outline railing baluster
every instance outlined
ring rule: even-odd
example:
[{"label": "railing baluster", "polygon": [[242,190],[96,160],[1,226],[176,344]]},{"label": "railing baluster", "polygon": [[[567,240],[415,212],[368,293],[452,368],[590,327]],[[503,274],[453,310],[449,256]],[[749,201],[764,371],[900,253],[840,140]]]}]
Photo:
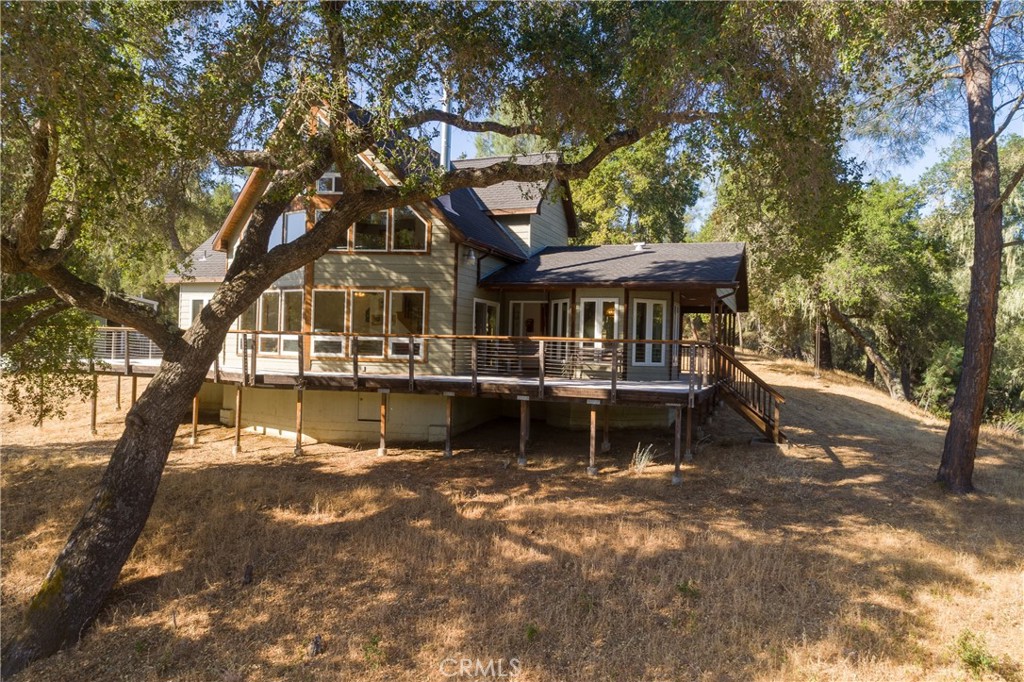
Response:
[{"label": "railing baluster", "polygon": [[616,402],[617,396],[618,355],[618,344],[614,342],[610,344],[611,350],[611,376],[610,399],[612,403]]},{"label": "railing baluster", "polygon": [[131,364],[130,360],[131,356],[129,338],[129,332],[127,327],[123,333],[124,355],[124,374],[129,375],[131,372]]}]

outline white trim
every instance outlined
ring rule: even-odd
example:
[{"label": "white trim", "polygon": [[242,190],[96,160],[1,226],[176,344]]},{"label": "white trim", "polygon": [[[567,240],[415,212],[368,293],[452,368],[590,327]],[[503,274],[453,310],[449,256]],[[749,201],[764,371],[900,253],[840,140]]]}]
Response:
[{"label": "white trim", "polygon": [[[665,340],[666,334],[668,301],[661,299],[633,299],[633,306],[631,338],[639,341],[650,340]],[[647,343],[638,343],[633,345],[632,351],[629,355],[630,363],[635,366],[645,367],[665,367],[665,354],[666,346],[661,345],[661,361],[651,361],[654,353],[655,344]],[[653,305],[660,305],[662,309],[661,339],[653,339],[654,329]],[[639,320],[638,309],[641,304],[649,307],[645,318],[646,324],[645,335],[642,339],[638,333],[637,324]],[[644,361],[636,361],[636,348],[643,348]]]},{"label": "white trim", "polygon": [[[313,358],[323,357],[334,358],[347,356],[347,338],[343,336],[316,336],[316,330],[312,325],[316,318],[316,301],[318,293],[325,293],[340,294],[344,301],[344,307],[341,333],[347,332],[349,321],[349,291],[345,289],[314,288],[311,295],[311,336],[310,353]],[[316,345],[317,341],[332,343],[341,343],[341,351],[338,353],[316,352]]]},{"label": "white trim", "polygon": [[[578,299],[578,327],[577,329],[579,338],[587,338],[584,334],[584,313],[585,303],[595,303],[595,322],[594,339],[603,339],[608,338],[600,335],[603,330],[603,324],[599,323],[600,316],[597,314],[603,303],[610,302],[614,303],[613,328],[613,338],[621,338],[620,321],[620,311],[619,313],[620,302],[619,298],[603,297],[598,298],[582,298]],[[603,344],[599,341],[594,343],[594,348],[602,348]]]},{"label": "white trim", "polygon": [[[383,302],[383,316],[381,328],[381,333],[386,335],[388,326],[389,318],[388,293],[388,289],[373,289],[351,288],[349,312],[349,325],[350,333],[356,334],[352,320],[353,320],[356,294],[360,294],[377,293],[381,294]],[[364,341],[380,341],[381,349],[380,354],[369,354],[359,353],[359,358],[366,358],[383,359],[385,356],[385,345],[383,336],[361,336],[359,340]]]},{"label": "white trim", "polygon": [[476,331],[477,327],[476,307],[478,303],[483,303],[489,307],[493,307],[496,311],[495,318],[498,329],[493,330],[495,336],[499,335],[500,327],[500,304],[499,302],[473,297],[473,318],[472,331],[473,335],[477,335]]}]

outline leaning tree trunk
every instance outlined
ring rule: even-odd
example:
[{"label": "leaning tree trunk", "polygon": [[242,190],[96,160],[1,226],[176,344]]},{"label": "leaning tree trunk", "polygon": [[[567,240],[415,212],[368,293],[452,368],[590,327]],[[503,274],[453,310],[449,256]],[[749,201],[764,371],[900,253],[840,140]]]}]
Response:
[{"label": "leaning tree trunk", "polygon": [[1001,266],[1003,211],[999,201],[1000,185],[998,154],[995,131],[989,35],[983,30],[978,39],[964,50],[961,61],[968,108],[972,157],[971,174],[974,193],[974,253],[961,376],[955,395],[937,479],[954,492],[970,492],[973,488],[972,478],[980,426],[982,421],[996,334],[996,318]]},{"label": "leaning tree trunk", "polygon": [[165,360],[157,374],[126,416],[124,431],[115,448],[98,490],[28,607],[24,622],[15,635],[3,648],[1,676],[6,679],[36,660],[51,655],[66,645],[76,642],[98,613],[146,523],[179,422],[179,418],[200,388],[220,346],[229,324],[217,320],[224,330],[203,329],[201,345],[186,345],[181,357]]},{"label": "leaning tree trunk", "polygon": [[829,305],[828,311],[831,318],[851,336],[868,358],[869,366],[874,366],[891,396],[894,400],[905,400],[898,373],[894,369],[891,364],[859,328],[833,303]]}]

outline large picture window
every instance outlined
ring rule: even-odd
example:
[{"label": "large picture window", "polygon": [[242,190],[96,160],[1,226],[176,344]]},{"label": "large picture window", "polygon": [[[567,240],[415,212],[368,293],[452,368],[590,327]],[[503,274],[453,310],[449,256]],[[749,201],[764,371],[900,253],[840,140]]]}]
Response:
[{"label": "large picture window", "polygon": [[[665,339],[666,314],[666,305],[664,301],[639,299],[634,301],[633,316],[634,339],[639,341],[650,340],[660,341]],[[633,361],[635,365],[664,366],[664,344],[637,343],[633,347]]]},{"label": "large picture window", "polygon": [[384,316],[385,291],[361,291],[357,290],[352,292],[351,315],[351,332],[359,336],[357,346],[359,357],[383,357],[384,351],[385,314]]},{"label": "large picture window", "polygon": [[341,336],[318,336],[317,333],[341,333],[345,331],[345,327],[347,295],[346,291],[326,290],[315,290],[313,294],[312,325],[312,353],[317,356],[332,355],[343,355],[345,351],[345,338]]},{"label": "large picture window", "polygon": [[[420,336],[424,333],[425,323],[425,292],[391,291],[390,299],[389,334],[411,336]],[[408,338],[390,338],[389,354],[393,357],[408,357],[410,353]],[[422,358],[423,340],[419,338],[413,340],[412,354],[418,358]]]}]

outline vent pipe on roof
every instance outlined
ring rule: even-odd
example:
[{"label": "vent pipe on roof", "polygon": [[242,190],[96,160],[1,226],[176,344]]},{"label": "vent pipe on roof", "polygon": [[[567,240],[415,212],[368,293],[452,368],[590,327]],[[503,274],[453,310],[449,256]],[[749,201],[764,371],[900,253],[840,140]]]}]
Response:
[{"label": "vent pipe on roof", "polygon": [[[441,147],[440,158],[441,167],[445,170],[451,170],[451,126],[447,123],[442,121],[440,132],[441,137],[440,144]],[[442,106],[445,113],[451,113],[451,101],[450,92],[447,81],[442,84],[443,92]]]},{"label": "vent pipe on roof", "polygon": [[634,245],[634,251],[636,252],[640,252],[644,251],[646,246],[646,242],[636,242]]}]

